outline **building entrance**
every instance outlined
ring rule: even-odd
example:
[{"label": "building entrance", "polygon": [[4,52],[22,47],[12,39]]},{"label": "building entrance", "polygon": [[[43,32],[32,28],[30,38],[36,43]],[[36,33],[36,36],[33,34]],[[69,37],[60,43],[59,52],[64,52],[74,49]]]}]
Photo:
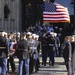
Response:
[{"label": "building entrance", "polygon": [[21,1],[22,3],[22,31],[25,31],[28,27],[33,26],[37,25],[36,24],[36,22],[40,22],[42,25],[42,6],[41,6],[43,1],[41,0],[35,1],[37,0],[23,0]]}]

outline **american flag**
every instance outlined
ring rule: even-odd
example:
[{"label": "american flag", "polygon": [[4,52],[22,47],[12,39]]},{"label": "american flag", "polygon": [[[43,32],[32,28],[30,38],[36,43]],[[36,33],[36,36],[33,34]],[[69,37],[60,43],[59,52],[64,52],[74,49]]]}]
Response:
[{"label": "american flag", "polygon": [[70,17],[69,16],[68,9],[65,7],[59,4],[55,3],[48,2],[44,2],[43,7],[43,22],[51,22],[55,23],[60,22],[70,22]]}]

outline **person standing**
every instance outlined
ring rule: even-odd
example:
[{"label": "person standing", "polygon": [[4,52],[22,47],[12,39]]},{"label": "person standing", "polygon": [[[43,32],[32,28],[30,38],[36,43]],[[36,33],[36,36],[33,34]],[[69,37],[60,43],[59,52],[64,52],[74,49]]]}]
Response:
[{"label": "person standing", "polygon": [[[29,51],[28,51],[28,41],[27,42],[26,33],[23,33],[21,34],[21,40],[19,40],[16,47],[16,53],[18,58],[19,58],[19,72],[18,75],[22,75],[23,67],[24,67],[24,70],[26,74],[25,75],[29,75]],[[23,75],[24,75],[24,74]]]},{"label": "person standing", "polygon": [[34,65],[34,73],[36,73],[39,69],[39,53],[40,47],[39,46],[40,42],[38,41],[39,37],[39,36],[35,34],[33,37],[35,37],[33,39],[35,40],[34,49],[33,55]]},{"label": "person standing", "polygon": [[71,54],[72,50],[71,41],[69,36],[66,36],[64,40],[63,47],[63,55],[65,62],[66,67],[67,69],[68,75],[71,75],[72,74],[71,61],[71,56],[72,58]]},{"label": "person standing", "polygon": [[0,35],[0,69],[1,67],[0,72],[2,71],[2,75],[6,75],[7,67],[7,59],[9,51],[8,43],[7,39],[3,36],[2,37],[3,33],[2,35],[3,32],[1,30]]},{"label": "person standing", "polygon": [[42,63],[45,67],[46,66],[47,54],[48,53],[47,46],[47,37],[45,33],[42,33],[40,41],[41,41],[42,51]]},{"label": "person standing", "polygon": [[55,56],[60,56],[60,49],[59,51],[60,44],[60,40],[58,36],[57,37],[57,33],[54,33],[55,39]]},{"label": "person standing", "polygon": [[29,72],[30,74],[34,73],[34,60],[33,56],[35,44],[36,42],[32,37],[32,33],[31,32],[27,32],[27,38],[29,46],[29,59],[30,57],[29,66]]},{"label": "person standing", "polygon": [[53,67],[54,65],[54,60],[55,62],[54,58],[55,46],[55,42],[54,33],[50,33],[52,32],[48,33],[47,37],[48,35],[47,42],[48,50],[49,62],[49,66],[50,64],[50,62]]},{"label": "person standing", "polygon": [[75,36],[72,36],[72,44],[71,42],[72,46],[72,75],[75,75]]},{"label": "person standing", "polygon": [[14,57],[16,46],[14,49],[14,45],[18,42],[16,42],[16,36],[12,36],[14,37],[11,39],[9,39],[9,59],[7,61],[7,68],[9,73],[9,62],[11,67],[12,72],[15,72],[15,66]]}]

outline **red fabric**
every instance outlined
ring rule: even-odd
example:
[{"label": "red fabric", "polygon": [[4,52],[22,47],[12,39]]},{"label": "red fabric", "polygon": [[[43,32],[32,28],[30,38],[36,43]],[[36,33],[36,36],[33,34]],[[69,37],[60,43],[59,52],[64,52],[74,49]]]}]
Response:
[{"label": "red fabric", "polygon": [[16,49],[16,45],[18,44],[14,43],[13,48],[14,49]]}]

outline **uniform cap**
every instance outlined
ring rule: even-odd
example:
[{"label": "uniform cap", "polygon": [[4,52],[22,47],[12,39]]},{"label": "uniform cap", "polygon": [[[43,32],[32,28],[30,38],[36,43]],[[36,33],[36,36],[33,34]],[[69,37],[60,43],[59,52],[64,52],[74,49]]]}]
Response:
[{"label": "uniform cap", "polygon": [[37,36],[35,35],[37,34],[32,34],[33,37]]},{"label": "uniform cap", "polygon": [[17,32],[18,35],[20,35],[20,32]]},{"label": "uniform cap", "polygon": [[39,38],[39,35],[36,35],[35,38]]},{"label": "uniform cap", "polygon": [[51,32],[49,33],[53,35],[55,33]]},{"label": "uniform cap", "polygon": [[32,33],[31,32],[27,32],[27,35],[31,35]]},{"label": "uniform cap", "polygon": [[7,35],[7,33],[3,31],[2,33],[1,31],[2,35],[2,36]]}]

